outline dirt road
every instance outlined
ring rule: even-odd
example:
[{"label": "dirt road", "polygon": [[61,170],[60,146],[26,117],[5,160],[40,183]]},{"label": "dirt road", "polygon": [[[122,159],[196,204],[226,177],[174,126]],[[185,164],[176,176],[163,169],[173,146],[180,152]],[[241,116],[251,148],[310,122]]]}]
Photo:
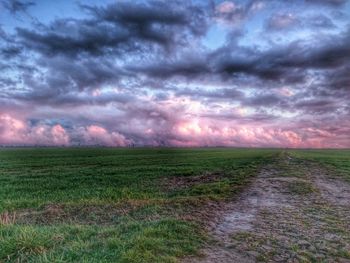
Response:
[{"label": "dirt road", "polygon": [[210,231],[214,240],[203,249],[201,257],[184,259],[184,262],[237,262],[241,263],[250,262],[350,262],[350,184],[332,175],[315,163],[295,159],[287,155],[283,155],[272,163],[265,165],[250,186],[234,201],[228,205],[225,213],[214,225]]}]

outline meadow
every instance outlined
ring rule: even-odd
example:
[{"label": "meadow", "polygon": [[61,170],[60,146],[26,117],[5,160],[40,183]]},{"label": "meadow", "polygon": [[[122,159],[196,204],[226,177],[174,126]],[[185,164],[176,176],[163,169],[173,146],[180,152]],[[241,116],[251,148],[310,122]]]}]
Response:
[{"label": "meadow", "polygon": [[0,228],[0,261],[54,262],[174,262],[182,256],[195,253],[207,238],[200,225],[200,214],[197,218],[185,219],[196,209],[209,202],[215,202],[231,197],[243,187],[256,172],[260,165],[276,154],[275,150],[194,149],[160,149],[62,148],[4,149],[0,151],[0,212],[3,222]]},{"label": "meadow", "polygon": [[[199,149],[143,148],[126,149],[110,148],[11,148],[0,150],[0,262],[176,262],[186,256],[195,255],[211,238],[205,226],[226,201],[232,199],[248,185],[258,173],[261,167],[267,164],[273,164],[285,151],[273,149],[249,149],[205,148]],[[289,153],[297,158],[310,160],[330,167],[338,174],[350,179],[349,173],[350,151],[293,151]]]}]

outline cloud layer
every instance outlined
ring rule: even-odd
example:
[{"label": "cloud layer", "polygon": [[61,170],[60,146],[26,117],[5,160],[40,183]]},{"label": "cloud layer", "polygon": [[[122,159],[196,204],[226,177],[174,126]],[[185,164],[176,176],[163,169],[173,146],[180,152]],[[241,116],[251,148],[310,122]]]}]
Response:
[{"label": "cloud layer", "polygon": [[[302,2],[249,0],[245,1],[133,1],[104,1],[96,5],[87,3],[77,5],[71,1],[62,1],[52,10],[40,2],[19,0],[13,1],[1,0],[0,5],[3,15],[0,20],[0,145],[44,145],[67,146],[71,145],[142,146],[225,146],[270,147],[350,147],[350,24],[350,2],[343,0],[311,0]],[[66,16],[54,11],[59,9],[68,11]]]}]

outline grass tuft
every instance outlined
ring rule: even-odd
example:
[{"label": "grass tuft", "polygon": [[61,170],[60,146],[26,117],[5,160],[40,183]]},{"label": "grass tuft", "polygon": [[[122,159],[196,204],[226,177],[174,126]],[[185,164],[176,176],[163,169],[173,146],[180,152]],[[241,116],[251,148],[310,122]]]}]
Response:
[{"label": "grass tuft", "polygon": [[34,256],[45,254],[54,244],[54,240],[51,233],[46,231],[41,230],[37,231],[31,227],[8,226],[0,231],[0,259],[7,260],[10,262],[21,262]]},{"label": "grass tuft", "polygon": [[317,190],[310,182],[302,180],[296,180],[288,183],[288,189],[291,193],[295,194],[304,195],[310,194],[317,191]]},{"label": "grass tuft", "polygon": [[3,225],[11,225],[15,224],[16,220],[16,214],[15,212],[9,213],[11,212],[5,212],[1,214],[0,215],[0,226]]}]

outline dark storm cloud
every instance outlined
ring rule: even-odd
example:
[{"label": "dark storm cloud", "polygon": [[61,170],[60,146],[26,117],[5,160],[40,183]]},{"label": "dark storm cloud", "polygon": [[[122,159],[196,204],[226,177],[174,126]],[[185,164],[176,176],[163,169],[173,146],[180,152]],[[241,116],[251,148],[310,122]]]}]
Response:
[{"label": "dark storm cloud", "polygon": [[342,5],[346,3],[349,0],[306,0],[306,2],[307,2],[315,4],[322,4],[331,6],[335,6],[337,7]]},{"label": "dark storm cloud", "polygon": [[312,29],[316,28],[321,30],[324,29],[331,29],[336,27],[332,19],[327,16],[323,14],[312,15],[304,16],[298,16],[292,13],[278,13],[272,15],[266,22],[265,27],[267,32],[281,32],[289,30],[306,29]]},{"label": "dark storm cloud", "polygon": [[[5,87],[13,86],[17,83],[16,82],[8,78],[0,78],[0,87],[4,88]],[[1,70],[1,65],[0,68]]]},{"label": "dark storm cloud", "polygon": [[285,82],[298,81],[303,79],[303,73],[296,70],[290,70],[272,65],[273,61],[264,61],[269,58],[265,56],[265,60],[259,57],[258,57],[252,61],[240,61],[233,59],[224,60],[219,62],[216,66],[215,72],[224,76],[222,77],[228,76],[240,78],[245,76],[253,76],[264,80],[271,81],[278,81]]},{"label": "dark storm cloud", "polygon": [[245,96],[243,92],[239,90],[232,88],[217,89],[214,91],[207,91],[200,88],[196,88],[198,89],[191,90],[187,89],[183,90],[179,90],[176,94],[180,96],[189,96],[195,98],[201,98],[214,99],[214,101],[217,99],[221,99],[234,100],[234,99],[238,100],[242,100]]},{"label": "dark storm cloud", "polygon": [[[24,84],[33,88],[33,97],[28,93],[24,96],[28,99],[57,104],[62,103],[65,97],[69,103],[92,103],[79,97],[75,102],[72,97],[59,95],[70,91],[96,88],[105,84],[114,84],[119,82],[122,77],[137,80],[142,73],[148,77],[142,81],[146,83],[154,78],[158,78],[165,82],[172,77],[184,77],[188,79],[219,76],[223,81],[230,78],[243,79],[249,77],[254,77],[266,81],[278,82],[287,84],[302,83],[306,76],[306,70],[313,69],[332,69],[342,65],[348,61],[349,55],[348,34],[344,34],[335,41],[325,40],[322,45],[312,49],[302,42],[298,42],[282,47],[274,48],[264,52],[237,46],[234,47],[235,51],[232,56],[228,55],[232,52],[232,48],[228,47],[211,53],[203,53],[198,56],[188,56],[176,61],[163,59],[156,62],[120,67],[116,67],[114,63],[107,59],[85,56],[73,62],[69,57],[45,58],[41,59],[40,65],[50,70],[50,74],[46,78],[45,83],[39,83],[31,77],[24,78]],[[176,94],[181,95],[188,95],[194,98],[242,98],[241,93],[229,94],[227,90],[210,93],[198,90],[197,95],[190,91],[183,91]],[[259,97],[243,103],[250,106],[273,105],[279,105],[279,99],[271,95],[264,98]],[[346,85],[347,79],[346,75],[335,80],[330,73],[328,82],[335,86]],[[159,88],[164,88],[164,82]],[[246,54],[244,56],[234,54]]]},{"label": "dark storm cloud", "polygon": [[[172,60],[159,60],[159,61],[136,66],[128,66],[127,69],[131,71],[143,74],[151,78],[167,79],[174,77],[184,77],[187,79],[199,78],[203,77],[208,78],[218,76],[223,80],[227,80],[230,78],[244,78],[252,76],[264,80],[268,80],[294,82],[299,82],[303,80],[304,74],[295,67],[294,69],[284,68],[279,65],[277,59],[280,56],[273,50],[266,52],[260,52],[253,49],[248,50],[244,47],[236,46],[231,49],[231,47],[227,47],[216,51],[207,53],[203,52],[200,57],[185,56],[176,61]],[[285,49],[289,49],[289,47],[284,47],[279,53],[283,54]],[[285,63],[289,63],[287,57]],[[235,52],[231,55],[233,49]]]},{"label": "dark storm cloud", "polygon": [[62,57],[56,58],[46,59],[40,62],[41,66],[45,66],[48,70],[49,74],[36,73],[43,76],[39,78],[33,74],[30,67],[22,69],[22,73],[21,82],[27,87],[31,87],[28,91],[13,95],[13,98],[24,101],[49,105],[64,105],[68,104],[73,105],[89,105],[94,104],[101,105],[116,101],[119,102],[127,98],[128,96],[112,94],[96,97],[90,97],[86,95],[79,95],[79,92],[85,91],[91,94],[91,90],[102,87],[100,85],[105,85],[118,83],[120,76],[126,76],[123,71],[106,60],[97,60],[89,59],[73,63],[68,59]]},{"label": "dark storm cloud", "polygon": [[1,25],[0,26],[0,38],[3,40],[7,40],[8,38],[7,39],[7,34],[3,29]]},{"label": "dark storm cloud", "polygon": [[1,49],[0,50],[0,54],[6,59],[10,59],[18,56],[21,52],[21,48],[17,46],[7,46],[9,47],[5,47]]},{"label": "dark storm cloud", "polygon": [[337,102],[331,99],[312,99],[308,100],[303,100],[299,102],[298,102],[294,105],[297,109],[302,110],[306,113],[311,114],[320,114],[333,112],[334,114],[339,107],[339,106]]},{"label": "dark storm cloud", "polygon": [[265,106],[269,107],[273,106],[277,106],[283,102],[284,101],[281,97],[274,94],[260,94],[248,99],[247,98],[246,105],[253,106]]},{"label": "dark storm cloud", "polygon": [[146,4],[134,4],[126,2],[122,2],[117,4],[112,4],[106,7],[100,7],[84,6],[82,7],[88,10],[99,20],[106,21],[123,26],[142,38],[153,41],[158,42],[165,44],[169,36],[164,32],[167,26],[173,26],[188,27],[192,33],[199,35],[206,31],[205,12],[200,6],[196,6],[178,1],[167,2],[161,1],[151,1]]},{"label": "dark storm cloud", "polygon": [[[230,76],[236,78],[241,78],[245,76],[253,76],[263,80],[272,81],[276,81],[284,83],[301,83],[305,78],[308,70],[328,69],[329,70],[337,68],[348,63],[350,56],[350,32],[349,30],[338,36],[326,37],[316,46],[312,43],[301,41],[294,42],[285,46],[275,46],[269,50],[262,52],[255,49],[250,49],[240,46],[228,47],[220,49],[212,53],[202,53],[202,58],[190,59],[192,58],[183,58],[179,61],[157,61],[157,63],[141,65],[142,66],[129,67],[130,70],[148,75],[149,77],[164,78],[179,76],[189,78],[212,75],[219,75],[226,79]],[[235,51],[231,56],[232,51]]]},{"label": "dark storm cloud", "polygon": [[174,45],[179,45],[186,44],[188,38],[192,35],[199,35],[204,33],[207,27],[205,13],[201,8],[187,4],[181,5],[176,2],[166,3],[162,1],[152,1],[145,4],[141,3],[125,2],[111,4],[105,7],[88,6],[84,5],[82,8],[89,11],[90,17],[87,19],[75,20],[77,19],[60,19],[56,20],[49,26],[39,31],[35,29],[18,28],[17,32],[23,44],[28,48],[33,49],[45,55],[51,55],[64,54],[70,56],[74,56],[86,53],[93,55],[102,55],[111,53],[120,55],[126,52],[146,51],[158,47],[163,47],[169,52]]},{"label": "dark storm cloud", "polygon": [[12,97],[21,101],[40,103],[43,105],[58,106],[65,106],[74,107],[94,105],[99,106],[104,106],[111,103],[118,103],[122,104],[133,101],[134,97],[130,94],[121,94],[109,93],[102,95],[96,97],[87,95],[82,95],[75,93],[64,94],[60,93],[55,93],[50,90],[44,90],[39,94],[27,93],[29,94],[24,93],[17,96]]},{"label": "dark storm cloud", "polygon": [[325,79],[323,83],[325,90],[342,92],[343,96],[350,98],[350,73],[349,75],[350,69],[350,63],[347,64],[347,65],[340,69],[335,71],[332,71],[325,73],[324,77]]},{"label": "dark storm cloud", "polygon": [[[67,87],[68,89],[81,90],[98,87],[103,84],[116,83],[122,75],[126,75],[125,71],[114,64],[108,59],[95,59],[92,57],[76,61],[72,63],[71,59],[63,57],[57,57],[59,58],[42,59],[41,65],[49,69],[51,73],[47,78],[47,83],[51,87]],[[71,84],[69,85],[60,85],[60,80]]]},{"label": "dark storm cloud", "polygon": [[247,116],[243,116],[239,114],[230,112],[222,112],[224,113],[208,114],[204,114],[200,116],[202,117],[210,119],[217,119],[227,121],[232,121],[239,120],[239,121],[244,123],[257,122],[267,122],[276,120],[280,117],[271,114],[263,113],[258,113]]},{"label": "dark storm cloud", "polygon": [[195,59],[191,60],[189,57],[185,59],[180,61],[158,61],[157,64],[147,64],[139,66],[132,66],[126,67],[131,71],[133,71],[145,74],[149,76],[165,79],[175,76],[183,76],[189,78],[208,73],[210,73],[210,69],[207,64],[205,60],[201,59]]},{"label": "dark storm cloud", "polygon": [[0,2],[10,13],[15,14],[21,12],[26,12],[28,8],[35,5],[35,2],[33,1],[29,1],[11,0],[3,0]]},{"label": "dark storm cloud", "polygon": [[[53,29],[49,29],[44,33],[40,33],[35,30],[30,30],[22,28],[17,29],[18,36],[22,39],[22,44],[28,48],[44,54],[52,56],[59,54],[64,54],[68,56],[74,56],[78,55],[82,52],[85,52],[96,55],[107,52],[109,48],[115,47],[123,44],[127,42],[128,38],[127,32],[109,25],[98,25],[93,26],[92,21],[90,25],[83,25],[82,23],[75,21],[60,21]],[[78,32],[76,37],[71,34],[76,31]],[[62,31],[62,34],[57,32]]]},{"label": "dark storm cloud", "polygon": [[325,69],[329,70],[338,68],[349,63],[350,55],[350,32],[349,30],[338,36],[323,39],[320,45],[315,46],[314,43],[295,42],[285,46],[279,47],[275,47],[265,52],[260,52],[256,51],[250,59],[246,58],[241,59],[233,57],[223,56],[219,57],[217,64],[217,72],[234,75],[240,74],[244,74],[256,76],[262,79],[279,81],[284,80],[291,83],[303,81],[306,73],[305,70],[314,70]]},{"label": "dark storm cloud", "polygon": [[328,17],[324,15],[316,15],[306,18],[308,21],[308,25],[311,25],[309,26],[314,27],[322,29],[327,29],[334,28],[336,27],[333,21]]},{"label": "dark storm cloud", "polygon": [[[137,66],[124,66],[121,60],[117,66],[115,58],[121,59],[125,56],[140,59],[148,56],[157,58],[164,50],[165,54],[175,51],[181,46],[185,45],[190,39],[205,33],[208,19],[205,15],[206,10],[199,6],[174,2],[166,4],[162,1],[150,1],[145,3],[121,2],[102,7],[96,6],[81,6],[90,16],[85,19],[76,19],[70,18],[54,20],[50,25],[46,26],[42,24],[30,29],[21,27],[17,28],[16,40],[21,44],[24,51],[27,55],[34,52],[41,55],[37,61],[37,65],[45,70],[46,74],[41,74],[40,80],[22,73],[23,84],[31,88],[32,96],[28,92],[25,96],[29,99],[53,103],[51,98],[60,97],[56,102],[62,102],[60,94],[80,90],[99,88],[103,85],[121,85],[121,76],[123,82],[131,82],[135,85],[139,85],[133,69],[149,71],[153,74],[157,74],[157,66],[146,68],[142,63]],[[184,64],[177,67],[167,67],[160,63],[159,76],[165,78],[177,73],[181,74],[203,72],[205,67],[194,61],[194,65]],[[9,57],[22,50],[16,45],[10,45],[1,49],[0,54]]]},{"label": "dark storm cloud", "polygon": [[[151,2],[144,4],[125,3],[120,4],[112,4],[106,7],[82,6],[92,15],[88,20],[64,19],[56,20],[42,32],[20,28],[17,29],[18,35],[28,49],[36,50],[46,56],[61,54],[69,56],[79,56],[89,61],[89,56],[99,56],[111,54],[126,54],[133,53],[138,49],[138,55],[145,56],[161,56],[160,53],[148,52],[144,48],[154,48],[153,44],[163,47],[173,46],[173,50],[179,49],[185,38],[179,37],[179,31],[194,35],[205,33],[206,24],[205,11],[198,6],[186,5],[187,9],[178,7],[178,3],[167,5],[161,2]],[[53,72],[58,71],[68,75],[76,88],[81,89],[87,86],[95,86],[110,79],[116,81],[121,74],[143,73],[149,77],[166,79],[176,76],[191,78],[206,75],[220,75],[224,78],[230,77],[241,78],[245,76],[253,76],[263,80],[287,83],[295,83],[302,82],[305,77],[304,69],[327,67],[337,67],[349,58],[349,37],[336,41],[324,40],[328,43],[312,49],[303,43],[296,43],[262,52],[252,49],[247,52],[246,48],[237,46],[229,47],[210,53],[201,53],[198,58],[184,58],[173,61],[166,59],[150,59],[151,63],[143,63],[136,65],[126,65],[125,70],[117,69],[111,64],[102,69],[99,61],[94,62],[91,67],[88,63],[76,62],[72,64],[69,58],[52,64],[49,59],[46,64]],[[298,20],[293,16],[286,14],[272,17],[270,21],[270,27],[281,30]],[[330,26],[326,17],[321,16],[312,22],[319,26]],[[10,56],[12,52],[19,52],[17,46],[2,50],[3,54]],[[242,52],[248,55],[230,56],[232,49],[236,49],[236,54]],[[225,10],[230,10],[235,7],[228,6]],[[106,60],[100,62],[106,63]]]},{"label": "dark storm cloud", "polygon": [[276,61],[276,66],[294,67],[303,68],[325,69],[330,68],[336,68],[348,62],[350,57],[350,37],[349,31],[341,37],[330,39],[325,39],[323,43],[318,47],[313,49],[309,46],[304,46],[296,45],[294,50],[291,50],[291,53],[287,54],[280,58],[275,58],[272,60]]}]

